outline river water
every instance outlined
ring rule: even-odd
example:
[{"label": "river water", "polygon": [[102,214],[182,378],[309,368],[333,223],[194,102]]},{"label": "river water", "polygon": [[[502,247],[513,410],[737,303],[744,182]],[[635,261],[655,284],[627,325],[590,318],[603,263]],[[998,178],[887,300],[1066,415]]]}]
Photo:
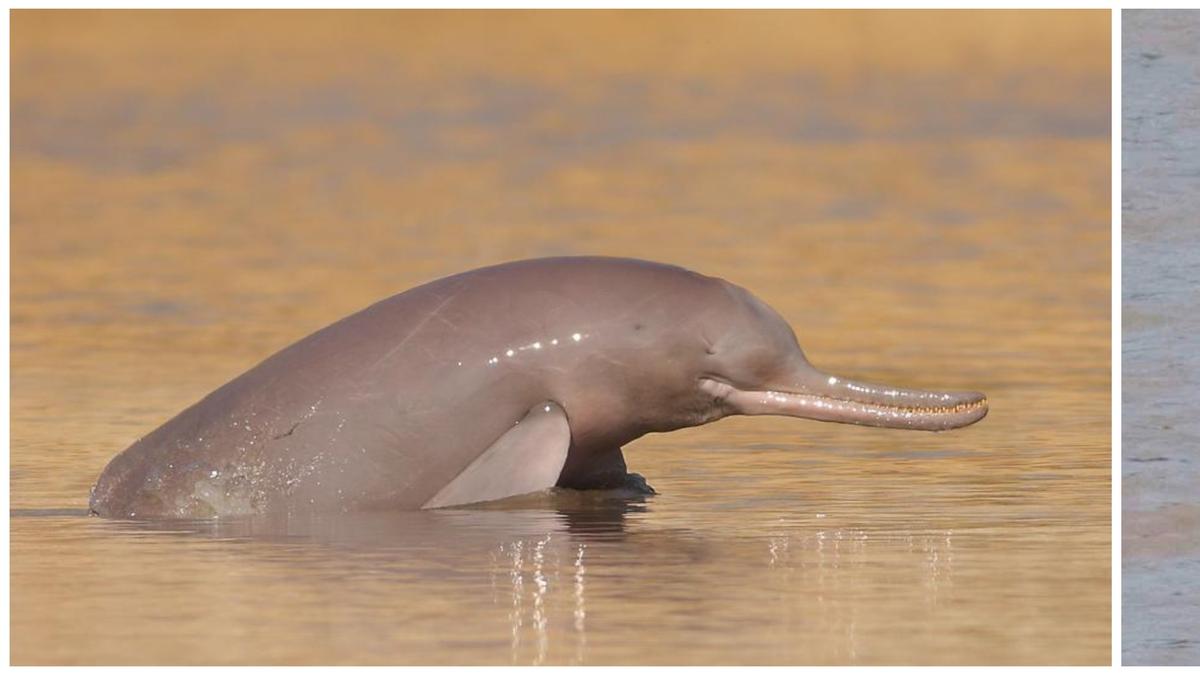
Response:
[{"label": "river water", "polygon": [[1123,662],[1135,665],[1200,665],[1200,503],[1196,498],[1200,477],[1200,423],[1194,415],[1194,398],[1200,383],[1200,360],[1193,346],[1200,327],[1200,298],[1195,290],[1200,282],[1200,195],[1197,189],[1200,161],[1200,11],[1125,11],[1123,22],[1123,276]]},{"label": "river water", "polygon": [[[1108,12],[495,14],[443,13],[15,13],[12,21],[11,650],[13,663],[917,664],[1110,662],[1110,52]],[[986,391],[992,413],[968,429],[938,435],[775,418],[741,418],[635,441],[625,455],[661,494],[644,500],[562,491],[483,508],[274,521],[119,522],[84,516],[89,488],[110,457],[187,405],[283,346],[373,301],[439,276],[503,260],[558,254],[627,255],[675,263],[745,285],[789,319],[814,364],[842,375],[903,385]]]}]

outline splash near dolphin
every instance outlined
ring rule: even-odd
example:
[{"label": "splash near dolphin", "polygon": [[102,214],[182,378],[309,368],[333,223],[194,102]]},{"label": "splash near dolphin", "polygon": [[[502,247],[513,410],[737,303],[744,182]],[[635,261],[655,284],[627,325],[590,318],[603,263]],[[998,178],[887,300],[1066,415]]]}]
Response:
[{"label": "splash near dolphin", "polygon": [[628,479],[621,447],[646,434],[700,425],[731,415],[782,415],[871,426],[938,431],[970,425],[987,415],[987,400],[981,393],[925,391],[864,383],[822,373],[808,363],[790,326],[772,309],[739,286],[673,266],[630,259],[581,257],[537,259],[508,263],[442,278],[380,301],[289,346],[205,397],[116,456],[101,473],[89,503],[94,514],[118,518],[190,518],[278,512],[437,508],[493,500],[559,486],[584,489],[615,486]]}]

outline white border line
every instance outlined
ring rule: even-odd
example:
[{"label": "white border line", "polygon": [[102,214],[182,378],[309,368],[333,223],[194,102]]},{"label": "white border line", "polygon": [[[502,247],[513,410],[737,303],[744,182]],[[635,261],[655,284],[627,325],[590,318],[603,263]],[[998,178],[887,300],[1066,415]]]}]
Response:
[{"label": "white border line", "polygon": [[1122,35],[1122,12],[1116,9],[1112,13],[1112,149],[1112,204],[1111,208],[1112,234],[1111,288],[1112,300],[1111,326],[1112,354],[1111,374],[1112,492],[1112,557],[1112,666],[1120,666],[1123,643],[1121,593],[1122,583],[1121,530],[1121,468],[1121,417],[1122,383],[1121,375],[1122,331],[1121,283],[1122,273],[1121,207],[1122,203],[1122,62],[1121,57]]}]

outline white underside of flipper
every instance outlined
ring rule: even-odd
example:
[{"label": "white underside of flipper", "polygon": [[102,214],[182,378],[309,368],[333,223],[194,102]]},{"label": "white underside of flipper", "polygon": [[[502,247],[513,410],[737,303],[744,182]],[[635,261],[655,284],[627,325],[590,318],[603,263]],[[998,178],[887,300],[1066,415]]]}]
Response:
[{"label": "white underside of flipper", "polygon": [[428,509],[490,501],[551,488],[556,484],[566,460],[570,443],[570,430],[565,411],[554,402],[544,402],[535,406],[513,427],[505,433],[421,508]]}]

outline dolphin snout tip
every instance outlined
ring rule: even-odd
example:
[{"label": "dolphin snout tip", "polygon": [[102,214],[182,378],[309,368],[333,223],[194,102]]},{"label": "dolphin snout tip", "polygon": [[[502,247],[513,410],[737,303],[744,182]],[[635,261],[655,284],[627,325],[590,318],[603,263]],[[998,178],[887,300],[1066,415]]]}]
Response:
[{"label": "dolphin snout tip", "polygon": [[955,403],[951,406],[952,412],[959,414],[944,430],[959,428],[971,425],[985,418],[989,411],[989,402],[987,397],[984,393],[975,391],[968,391],[964,392],[957,392],[954,396]]}]

